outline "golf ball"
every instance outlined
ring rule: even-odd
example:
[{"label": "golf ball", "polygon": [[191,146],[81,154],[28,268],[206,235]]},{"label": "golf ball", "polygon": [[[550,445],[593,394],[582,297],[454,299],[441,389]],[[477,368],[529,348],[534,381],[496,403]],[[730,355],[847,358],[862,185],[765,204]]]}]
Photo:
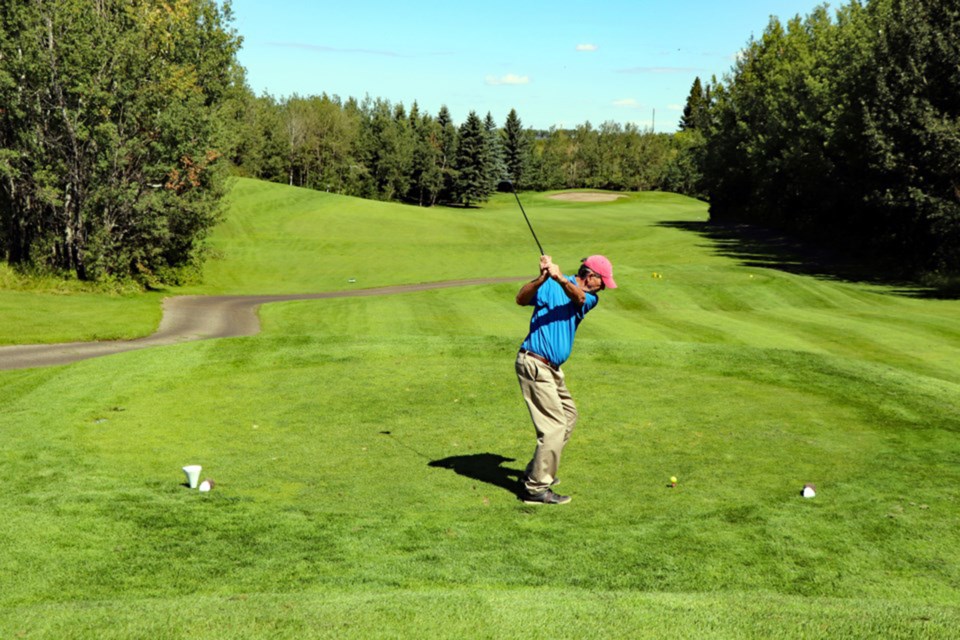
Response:
[{"label": "golf ball", "polygon": [[671,483],[676,484],[678,481],[676,476],[671,476],[670,481]]}]

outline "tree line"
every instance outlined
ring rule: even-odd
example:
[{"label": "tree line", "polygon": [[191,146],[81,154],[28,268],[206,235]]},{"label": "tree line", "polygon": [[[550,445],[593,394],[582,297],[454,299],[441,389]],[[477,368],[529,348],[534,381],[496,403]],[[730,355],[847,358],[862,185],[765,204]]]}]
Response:
[{"label": "tree line", "polygon": [[326,95],[277,99],[269,95],[256,97],[248,93],[241,109],[239,144],[232,159],[237,172],[246,176],[366,198],[400,201],[422,205],[470,205],[486,200],[503,180],[510,180],[516,188],[541,190],[587,187],[621,190],[667,189],[694,194],[697,185],[683,165],[683,139],[670,134],[656,134],[633,125],[606,122],[595,128],[588,122],[571,130],[553,128],[545,132],[524,128],[516,109],[511,110],[501,127],[489,112],[482,118],[472,110],[458,127],[446,105],[435,115],[423,112],[415,102],[410,108],[381,99],[347,99]]},{"label": "tree line", "polygon": [[713,222],[746,221],[784,229],[850,249],[893,257],[907,268],[948,273],[960,271],[960,1],[856,0],[829,15],[825,7],[782,24],[774,17],[761,37],[751,40],[724,79],[694,80],[676,134],[663,134],[613,122],[542,131],[524,127],[515,109],[499,124],[490,113],[469,112],[458,126],[446,106],[434,114],[379,98],[254,95],[235,56],[242,39],[231,29],[231,5],[213,0],[0,0],[0,251],[7,262],[21,269],[72,273],[81,280],[135,279],[145,285],[179,282],[202,263],[205,236],[222,215],[219,205],[229,173],[343,194],[429,206],[471,206],[488,199],[504,179],[520,189],[598,188],[616,190],[666,190],[708,199]]},{"label": "tree line", "polygon": [[957,273],[960,269],[960,3],[955,0],[874,0],[864,5],[856,1],[839,8],[833,20],[824,7],[784,23],[772,18],[762,36],[749,42],[727,79],[691,91],[688,126],[700,138],[694,152],[703,190],[709,196],[711,220],[752,222],[786,230],[863,255],[878,257],[901,266],[904,272]]},{"label": "tree line", "polygon": [[349,195],[417,204],[470,206],[486,200],[503,180],[511,180],[517,190],[580,187],[689,190],[691,183],[679,164],[682,145],[673,137],[613,123],[537,132],[524,127],[513,109],[500,127],[489,112],[482,118],[472,110],[458,126],[445,106],[436,115],[382,99],[297,96],[281,99],[253,94],[235,57],[242,40],[233,30],[231,4],[212,0],[0,0],[0,252],[6,262],[20,269],[70,274],[82,280],[134,279],[145,285],[181,282],[203,264],[205,236],[223,216],[219,206],[229,173]]},{"label": "tree line", "polygon": [[144,283],[175,280],[180,269],[200,263],[204,236],[218,218],[217,204],[223,192],[221,150],[227,141],[228,120],[220,109],[238,89],[239,70],[234,59],[241,40],[229,29],[230,9],[211,0],[59,0],[55,2],[0,0],[0,247],[7,262],[20,268],[72,273],[83,280],[139,278]]}]

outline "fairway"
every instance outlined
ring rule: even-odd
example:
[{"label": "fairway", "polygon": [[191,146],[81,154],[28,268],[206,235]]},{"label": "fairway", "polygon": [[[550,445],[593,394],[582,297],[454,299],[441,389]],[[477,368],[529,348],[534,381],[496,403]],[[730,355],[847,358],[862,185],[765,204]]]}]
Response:
[{"label": "fairway", "polygon": [[[633,193],[601,203],[525,192],[519,195],[545,250],[568,273],[593,252],[611,257],[619,288],[605,293],[580,330],[565,375],[582,414],[561,467],[566,507],[527,506],[512,490],[531,452],[534,434],[512,370],[530,313],[514,304],[517,282],[437,288],[392,295],[279,302],[260,307],[260,334],[155,347],[60,366],[0,372],[1,477],[0,638],[517,638],[543,627],[555,638],[956,638],[960,618],[960,301],[924,299],[892,288],[748,265],[710,237],[690,230],[707,219],[706,203],[668,193]],[[478,209],[421,208],[355,199],[250,180],[234,181],[225,220],[210,240],[215,253],[202,284],[142,296],[0,291],[0,344],[139,337],[157,330],[163,296],[304,294],[467,279],[534,277],[539,253],[512,194],[500,194]],[[186,464],[200,464],[217,487],[204,495],[183,485]],[[817,485],[816,498],[800,497],[805,482]]]}]

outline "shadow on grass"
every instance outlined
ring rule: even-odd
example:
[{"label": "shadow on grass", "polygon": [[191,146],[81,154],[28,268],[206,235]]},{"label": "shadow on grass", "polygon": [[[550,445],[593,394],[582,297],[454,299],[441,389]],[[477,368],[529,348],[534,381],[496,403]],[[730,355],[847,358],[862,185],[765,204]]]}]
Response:
[{"label": "shadow on grass", "polygon": [[457,474],[507,490],[515,496],[519,496],[522,485],[520,481],[521,471],[501,466],[506,462],[514,462],[515,459],[491,453],[482,453],[449,457],[429,462],[428,467],[451,469]]},{"label": "shadow on grass", "polygon": [[746,224],[685,221],[659,222],[659,226],[692,232],[708,240],[717,254],[735,259],[745,266],[775,269],[791,273],[828,279],[892,287],[895,294],[919,298],[960,299],[960,288],[955,284],[938,287],[925,287],[890,268],[871,260],[807,244],[783,233]]}]

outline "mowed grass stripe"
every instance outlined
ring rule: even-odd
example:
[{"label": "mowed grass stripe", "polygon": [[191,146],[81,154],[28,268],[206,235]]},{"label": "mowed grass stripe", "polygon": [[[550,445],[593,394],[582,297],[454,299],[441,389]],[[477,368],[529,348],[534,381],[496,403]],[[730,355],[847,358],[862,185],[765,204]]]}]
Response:
[{"label": "mowed grass stripe", "polygon": [[[527,327],[529,310],[513,304],[518,285],[471,286],[387,296],[278,303],[261,307],[261,335],[135,351],[54,368],[0,372],[1,477],[0,572],[16,577],[0,593],[0,637],[172,637],[514,637],[537,621],[552,621],[557,637],[881,637],[952,638],[959,627],[960,509],[958,337],[951,322],[957,302],[908,299],[874,286],[831,281],[742,265],[697,234],[660,223],[705,218],[704,204],[669,194],[638,194],[609,205],[561,204],[540,194],[521,194],[542,240],[568,270],[584,254],[600,250],[613,258],[621,290],[607,292],[582,327],[566,374],[582,416],[563,461],[561,489],[575,500],[558,510],[523,506],[511,491],[532,450],[534,435],[513,374],[513,357]],[[355,201],[241,180],[232,205],[245,210],[225,222],[214,239],[223,252],[206,291],[252,292],[272,284],[299,291],[318,278],[329,287],[380,286],[392,279],[532,275],[537,253],[513,198],[497,197],[482,209],[429,212],[377,203]],[[334,243],[323,225],[355,208],[366,230],[348,248],[345,226]],[[182,487],[187,463],[201,463],[218,486],[206,496]],[[286,252],[267,219],[284,220],[293,250]],[[806,501],[798,493],[805,482],[816,482],[818,497]],[[259,237],[269,240],[261,256],[252,250]]]},{"label": "mowed grass stripe", "polygon": [[[820,391],[833,377],[825,374],[808,389],[777,394],[769,385],[789,387],[781,362],[772,361],[767,381],[741,382],[730,369],[695,376],[687,365],[671,370],[650,366],[584,367],[577,374],[615,395],[585,390],[586,420],[610,425],[580,433],[582,455],[571,458],[568,472],[582,484],[578,494],[586,504],[577,525],[583,548],[568,550],[563,559],[513,564],[499,540],[474,527],[488,507],[503,515],[513,507],[485,485],[469,490],[458,476],[428,467],[427,460],[495,444],[511,453],[512,428],[475,387],[445,384],[438,394],[437,381],[455,374],[447,359],[419,358],[416,375],[391,368],[392,387],[371,387],[377,365],[386,367],[426,346],[420,341],[380,359],[368,348],[317,347],[323,363],[264,380],[249,373],[230,376],[230,383],[195,390],[174,386],[152,400],[132,402],[87,438],[87,456],[101,459],[96,468],[113,469],[134,449],[150,450],[167,464],[108,472],[113,481],[136,485],[174,463],[177,450],[188,444],[221,471],[225,495],[247,496],[245,513],[232,516],[252,519],[236,535],[271,541],[258,527],[284,523],[283,511],[292,507],[309,521],[371,522],[349,532],[360,544],[336,578],[321,579],[316,564],[332,553],[328,544],[311,552],[305,569],[323,584],[374,580],[383,586],[437,581],[539,584],[545,570],[557,580],[630,588],[772,588],[792,590],[801,587],[782,573],[823,543],[805,529],[821,527],[836,533],[830,518],[855,504],[881,519],[888,505],[865,505],[854,498],[866,491],[858,476],[883,484],[908,479],[918,500],[938,511],[950,505],[924,493],[940,483],[899,462],[913,446],[866,425],[861,414],[868,406]],[[188,515],[179,516],[167,527],[147,513],[189,506],[188,497],[168,486],[161,503],[150,497],[163,483],[151,482],[138,491],[107,492],[83,487],[84,482],[109,482],[81,465],[74,498],[61,503],[60,512],[80,514],[91,508],[102,518],[119,507],[121,520],[131,518],[130,509],[143,509],[141,536],[163,535],[161,549],[190,555],[227,551],[215,537],[190,537],[199,524],[187,527],[182,541],[175,537]],[[861,572],[885,566],[886,559],[844,544],[846,578],[817,584],[837,569],[835,561],[807,570],[814,579],[801,590],[813,594],[828,585],[836,593],[885,593],[886,587]],[[798,513],[784,499],[798,480],[812,475],[834,478],[820,489],[832,497],[825,522],[809,511]],[[739,546],[756,535],[763,540],[793,538],[799,546],[753,560],[761,564],[746,574],[729,575],[721,567],[739,566]],[[618,431],[623,452],[635,461],[617,473],[635,498],[628,503],[612,504],[603,478],[620,467],[603,459],[617,452],[608,430]],[[164,418],[163,438],[144,441],[136,428],[149,416],[151,402],[171,406],[178,403]],[[235,368],[244,351],[223,345],[202,360],[219,362],[209,373]],[[699,566],[658,578],[653,567],[678,552]],[[162,587],[150,579],[157,568],[146,548],[133,552],[133,567],[150,567],[133,585]],[[671,468],[683,478],[683,491],[667,503],[658,479]],[[380,474],[405,478],[385,493],[380,485],[358,487],[355,480]],[[636,376],[647,382],[627,399],[621,385],[602,385],[604,373],[616,380]],[[388,558],[376,580],[360,550],[382,548]],[[515,543],[537,548],[540,526],[518,535],[519,513],[511,517]],[[346,374],[358,389],[348,398],[336,396],[334,378]],[[215,573],[235,586],[245,571],[228,565]],[[238,524],[224,513],[216,535],[230,537]],[[71,482],[62,477],[48,498],[70,494]],[[445,517],[424,521],[425,510],[459,515],[455,525]],[[701,400],[678,416],[674,407],[693,394]],[[83,582],[95,557],[86,557],[74,577]],[[665,420],[645,428],[632,422],[637,415]],[[206,522],[217,515],[210,504],[194,516]],[[917,560],[924,559],[924,540],[912,540]],[[703,359],[721,362],[716,352],[689,361],[702,367]],[[950,531],[934,526],[927,532],[931,541]],[[507,390],[498,384],[484,391],[497,398]],[[755,528],[773,519],[787,521],[768,530]],[[480,429],[475,422],[478,414],[495,416]],[[324,529],[334,542],[349,531]],[[438,553],[441,566],[420,564]],[[783,406],[804,407],[783,418]],[[651,544],[668,546],[650,558]],[[257,396],[271,398],[275,404],[247,400]],[[188,360],[170,363],[183,373]],[[380,433],[388,429],[402,444]],[[905,424],[899,416],[887,428]],[[657,471],[665,456],[671,465]],[[550,516],[547,521],[571,531]],[[257,422],[242,419],[256,412]],[[938,570],[928,575],[936,585]],[[293,437],[301,446],[289,449]]]},{"label": "mowed grass stripe", "polygon": [[[793,597],[774,594],[733,593],[721,598],[711,594],[644,593],[546,588],[531,592],[521,589],[469,591],[427,588],[411,590],[395,590],[374,595],[364,592],[331,592],[309,593],[294,597],[287,594],[247,594],[239,598],[203,594],[161,600],[147,599],[131,602],[128,608],[93,602],[75,613],[74,637],[179,639],[185,632],[196,638],[222,637],[225,631],[237,639],[278,638],[365,638],[378,637],[458,637],[499,638],[520,636],[532,625],[555,628],[551,636],[559,638],[706,638],[725,638],[734,622],[743,629],[737,637],[761,640],[804,637],[858,638],[882,636],[894,628],[898,637],[947,638],[953,631],[953,620],[939,609],[912,602],[891,603],[869,619],[861,614],[874,603],[854,599]],[[46,608],[22,609],[24,625],[47,637],[61,631]],[[176,632],[154,622],[176,618],[180,626]],[[456,611],[456,615],[444,617],[423,615],[429,611]],[[561,607],[542,607],[545,600],[568,603]]]}]

